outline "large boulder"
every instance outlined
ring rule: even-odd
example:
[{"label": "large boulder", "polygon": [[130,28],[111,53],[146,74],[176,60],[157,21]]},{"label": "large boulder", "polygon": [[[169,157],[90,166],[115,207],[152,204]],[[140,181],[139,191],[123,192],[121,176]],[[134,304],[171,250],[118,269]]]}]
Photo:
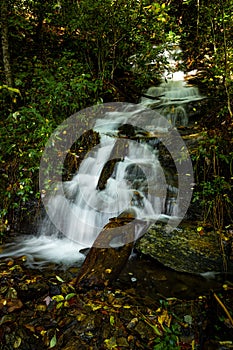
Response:
[{"label": "large boulder", "polygon": [[155,259],[164,265],[178,271],[192,273],[202,273],[211,271],[220,272],[224,271],[225,263],[227,262],[228,270],[232,272],[233,266],[232,262],[227,260],[227,256],[223,257],[219,235],[215,232],[211,230],[208,231],[203,229],[201,232],[197,230],[197,226],[184,226],[177,228],[170,232],[166,231],[166,226],[162,224],[154,224],[142,238],[137,242],[136,247],[138,251]]}]

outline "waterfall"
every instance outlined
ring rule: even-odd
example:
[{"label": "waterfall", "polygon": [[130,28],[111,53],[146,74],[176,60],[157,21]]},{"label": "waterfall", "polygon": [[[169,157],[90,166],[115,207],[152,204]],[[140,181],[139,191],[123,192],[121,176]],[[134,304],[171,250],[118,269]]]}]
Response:
[{"label": "waterfall", "polygon": [[[167,193],[171,192],[165,178],[163,170],[158,159],[158,152],[156,146],[160,141],[156,138],[142,137],[139,133],[145,133],[145,129],[141,127],[146,120],[149,124],[153,121],[145,117],[145,109],[138,105],[135,112],[127,109],[120,112],[108,112],[104,119],[97,119],[93,129],[101,134],[100,143],[90,151],[71,181],[63,182],[56,191],[55,195],[50,198],[47,204],[47,211],[52,222],[56,222],[57,229],[65,234],[68,238],[84,247],[90,247],[103,227],[108,223],[110,218],[116,217],[125,212],[130,212],[138,219],[148,223],[153,222],[167,215],[174,215],[176,206],[172,206],[171,200],[167,201]],[[113,173],[106,181],[106,186],[100,190],[97,185],[104,165],[118,156],[113,155],[115,146],[119,144],[119,139],[122,146],[128,149],[126,155],[121,154],[121,160],[116,162]],[[137,125],[138,131],[133,138],[119,138],[119,131],[123,125],[127,129],[130,125]],[[158,131],[167,132],[166,125],[157,112],[151,114],[157,117],[156,123]],[[177,191],[173,191],[173,201],[177,195]],[[135,233],[135,238],[140,235],[140,226],[139,231]],[[134,132],[136,128],[132,126],[130,130]]]},{"label": "waterfall", "polygon": [[187,108],[188,104],[197,102],[201,100],[206,97],[200,95],[198,87],[189,85],[185,82],[183,74],[178,74],[179,72],[174,73],[173,78],[162,82],[159,86],[151,87],[149,88],[141,99],[141,104],[145,106],[150,108],[157,109],[168,121],[172,126],[188,126],[189,121],[188,117]]},{"label": "waterfall", "polygon": [[189,104],[197,102],[206,97],[201,95],[197,86],[189,85],[186,81],[186,77],[197,73],[196,71],[188,72],[186,75],[183,71],[177,70],[177,64],[182,64],[181,60],[177,59],[181,53],[180,47],[174,44],[169,49],[165,49],[162,56],[166,57],[168,66],[163,73],[161,78],[162,82],[157,86],[150,87],[141,98],[141,104],[152,109],[157,109],[159,113],[165,117],[172,126],[180,127],[186,127],[189,123],[188,112],[187,112]]},{"label": "waterfall", "polygon": [[[133,213],[134,217],[143,222],[144,226],[137,225],[135,236],[135,240],[144,233],[144,228],[159,220],[179,219],[183,215],[180,211],[179,198],[186,196],[186,189],[178,191],[178,183],[174,185],[174,178],[170,183],[158,158],[158,146],[162,139],[170,150],[171,154],[176,147],[182,148],[183,144],[174,146],[169,135],[169,124],[165,118],[155,111],[147,110],[142,103],[137,105],[127,104],[109,111],[107,107],[104,114],[100,112],[96,120],[93,129],[100,134],[100,143],[89,151],[80,166],[78,171],[71,180],[56,183],[56,190],[46,203],[46,209],[48,214],[42,223],[39,235],[20,237],[12,244],[5,247],[0,257],[27,255],[29,266],[33,267],[46,265],[48,261],[59,262],[68,264],[83,260],[82,249],[91,246],[101,230],[108,223],[110,218],[116,217],[123,212]],[[122,144],[123,148],[127,150],[126,154],[120,154],[120,159],[116,162],[112,174],[107,178],[104,188],[98,189],[98,183],[104,166],[114,158],[113,152],[118,142]],[[184,169],[181,173],[186,173],[189,171]],[[122,245],[119,240],[115,245]],[[127,136],[127,132],[133,135]]]}]

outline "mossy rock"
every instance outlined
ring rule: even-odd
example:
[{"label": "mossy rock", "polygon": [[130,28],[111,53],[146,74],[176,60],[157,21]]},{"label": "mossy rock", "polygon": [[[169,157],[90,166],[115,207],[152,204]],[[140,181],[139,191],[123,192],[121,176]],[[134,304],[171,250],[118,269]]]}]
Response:
[{"label": "mossy rock", "polygon": [[138,251],[155,259],[164,265],[177,271],[192,273],[202,273],[212,271],[221,272],[224,268],[224,261],[220,245],[219,235],[215,231],[204,232],[201,236],[196,227],[183,227],[177,228],[170,232],[166,230],[164,225],[160,224],[154,224],[142,238],[137,242],[136,247]]}]

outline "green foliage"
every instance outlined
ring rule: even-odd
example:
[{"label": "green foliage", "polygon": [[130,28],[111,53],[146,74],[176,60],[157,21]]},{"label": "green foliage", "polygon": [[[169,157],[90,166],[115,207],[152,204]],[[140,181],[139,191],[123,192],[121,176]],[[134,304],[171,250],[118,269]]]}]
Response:
[{"label": "green foliage", "polygon": [[27,212],[28,203],[39,199],[38,184],[38,174],[41,156],[46,142],[53,131],[62,121],[79,110],[102,101],[102,82],[92,77],[89,73],[85,73],[85,67],[79,63],[72,53],[63,52],[62,56],[46,65],[35,55],[28,64],[27,69],[21,66],[15,78],[15,88],[10,88],[3,84],[1,85],[2,111],[3,118],[0,122],[1,132],[1,153],[0,157],[2,177],[0,198],[3,204],[0,208],[1,223],[1,231],[5,231],[7,227],[4,222],[14,220],[16,211],[19,221],[21,215]]},{"label": "green foliage", "polygon": [[[1,229],[5,229],[7,220],[14,217],[15,211],[26,211],[27,203],[39,197],[38,188],[38,170],[45,143],[57,125],[74,113],[84,108],[108,100],[118,100],[119,96],[117,81],[126,76],[134,76],[134,84],[141,86],[152,78],[153,69],[155,77],[159,72],[159,67],[165,63],[160,53],[167,38],[171,38],[171,30],[167,36],[164,25],[169,22],[168,8],[163,2],[152,3],[146,0],[138,2],[121,0],[87,1],[25,1],[17,0],[8,2],[8,26],[9,42],[15,86],[10,88],[4,83],[5,77],[0,72],[0,87],[2,107],[1,132],[1,169],[2,175],[0,199],[3,204],[0,209],[2,220]],[[155,64],[147,65],[153,59]]]},{"label": "green foliage", "polygon": [[233,37],[232,32],[233,20],[232,16],[233,4],[231,0],[224,1],[218,0],[202,2],[202,1],[191,0],[184,2],[183,8],[184,13],[192,14],[192,16],[182,16],[183,24],[181,32],[181,36],[182,46],[185,51],[185,55],[189,69],[193,67],[195,68],[199,67],[203,73],[203,82],[209,90],[210,94],[219,90],[228,106],[228,112],[232,118],[232,108],[231,104],[233,89],[232,73],[233,73],[232,55],[233,53],[232,49]]},{"label": "green foliage", "polygon": [[[23,208],[27,202],[38,196],[38,171],[40,159],[46,141],[57,125],[74,113],[88,106],[107,101],[116,101],[129,98],[128,87],[133,85],[139,94],[141,88],[154,83],[166,65],[166,60],[163,56],[163,50],[179,37],[190,61],[196,64],[198,59],[207,71],[205,78],[208,86],[218,91],[220,97],[228,101],[221,116],[223,121],[227,114],[231,115],[232,73],[232,5],[229,0],[225,2],[219,0],[198,3],[194,0],[184,1],[180,4],[173,0],[169,2],[161,1],[152,2],[148,0],[136,1],[117,0],[45,1],[16,0],[8,2],[8,24],[9,46],[15,85],[9,88],[5,83],[4,68],[0,72],[1,116],[1,169],[2,175],[0,199],[3,204],[1,211],[4,223],[16,208]],[[199,188],[195,195],[204,203],[200,193],[207,195],[209,199],[205,202],[209,209],[214,207],[214,198],[221,195],[225,202],[231,201],[227,187],[230,176],[206,167],[204,171],[200,170]],[[201,147],[195,156],[198,166],[207,159],[208,155],[201,154]],[[223,164],[227,164],[223,156],[230,162],[228,155],[224,153],[215,153],[216,158]],[[213,178],[208,174],[213,170]],[[224,187],[227,194],[221,192]]]},{"label": "green foliage", "polygon": [[53,125],[49,120],[42,117],[37,110],[32,107],[22,107],[17,111],[10,114],[7,119],[1,122],[1,147],[2,151],[0,156],[1,168],[3,180],[1,183],[1,197],[3,201],[3,206],[0,212],[2,219],[11,213],[16,209],[25,210],[28,201],[39,197],[37,180],[40,158],[43,151],[44,144],[47,138],[53,129]]},{"label": "green foliage", "polygon": [[[98,102],[97,96],[100,89],[101,91],[101,83],[97,80],[93,80],[89,74],[78,72],[76,61],[69,60],[65,57],[55,64],[53,69],[58,71],[55,77],[50,70],[43,70],[42,66],[39,62],[33,71],[26,74],[19,74],[16,83],[20,90],[24,106],[19,107],[16,111],[10,113],[5,119],[1,121],[1,153],[0,158],[4,180],[1,184],[1,195],[3,206],[0,211],[3,220],[16,209],[25,210],[27,202],[39,197],[38,188],[38,174],[41,155],[42,155],[45,143],[57,125],[72,114],[90,104]],[[19,92],[18,88],[12,90],[6,89],[10,93]],[[5,111],[6,116],[8,112],[8,104],[4,103]],[[30,79],[30,92],[27,88]],[[17,99],[10,95],[9,98]]]},{"label": "green foliage", "polygon": [[232,191],[233,167],[233,152],[229,138],[231,136],[225,129],[225,133],[215,132],[204,132],[201,140],[200,140],[198,148],[192,154],[195,166],[194,168],[197,181],[197,188],[194,194],[193,202],[198,201],[203,209],[203,217],[204,223],[211,222],[215,229],[219,231],[223,230],[225,225],[232,221],[232,210],[233,206]]},{"label": "green foliage", "polygon": [[161,336],[156,337],[154,341],[155,344],[153,348],[155,350],[178,350],[182,348],[179,345],[179,338],[181,334],[181,327],[179,323],[173,317],[173,313],[168,309],[170,309],[169,304],[166,300],[160,300],[161,308],[158,310],[161,312],[161,316],[158,316],[158,320],[162,328],[162,334],[159,335]]},{"label": "green foliage", "polygon": [[[53,62],[53,66],[45,70],[43,66],[40,62],[36,64],[33,76],[31,80],[30,95],[30,103],[34,106],[39,106],[40,113],[48,118],[50,117],[54,119],[59,123],[64,119],[81,109],[98,102],[98,96],[101,92],[102,86],[101,82],[97,79],[92,78],[90,74],[86,73],[83,67],[74,59],[67,54],[63,56],[60,60]],[[27,94],[24,99],[28,100]],[[34,61],[38,61],[36,57]]]},{"label": "green foliage", "polygon": [[76,38],[79,42],[82,49],[82,56],[89,68],[91,74],[98,77],[101,80],[113,80],[119,73],[119,71],[130,71],[132,63],[143,66],[158,58],[157,51],[154,47],[155,44],[161,44],[166,42],[166,34],[164,30],[164,23],[169,20],[165,4],[154,3],[144,0],[139,2],[122,0],[116,1],[109,0],[99,1],[90,0],[86,1],[80,1],[76,11],[75,17],[69,19],[68,26],[70,33],[76,33]]},{"label": "green foliage", "polygon": [[155,344],[153,348],[155,350],[165,350],[163,349],[170,350],[180,350],[181,348],[178,344],[179,339],[178,337],[180,334],[180,328],[178,324],[175,324],[170,327],[172,328],[166,328],[165,332],[162,338],[156,338],[154,342],[155,342]]}]

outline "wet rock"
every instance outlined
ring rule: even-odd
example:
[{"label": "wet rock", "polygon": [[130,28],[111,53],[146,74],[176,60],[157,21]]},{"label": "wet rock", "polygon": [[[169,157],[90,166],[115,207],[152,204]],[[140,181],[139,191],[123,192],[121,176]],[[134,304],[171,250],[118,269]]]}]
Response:
[{"label": "wet rock", "polygon": [[212,231],[206,232],[202,235],[200,235],[195,227],[182,227],[174,229],[172,232],[167,232],[164,225],[160,224],[154,224],[148,231],[136,244],[136,248],[142,253],[148,255],[168,267],[180,272],[197,273],[201,273],[209,271],[215,271],[219,272],[223,271],[223,258],[217,233]]},{"label": "wet rock", "polygon": [[55,284],[50,284],[49,289],[49,293],[51,296],[56,295],[62,294],[61,293],[61,287],[59,285]]}]

